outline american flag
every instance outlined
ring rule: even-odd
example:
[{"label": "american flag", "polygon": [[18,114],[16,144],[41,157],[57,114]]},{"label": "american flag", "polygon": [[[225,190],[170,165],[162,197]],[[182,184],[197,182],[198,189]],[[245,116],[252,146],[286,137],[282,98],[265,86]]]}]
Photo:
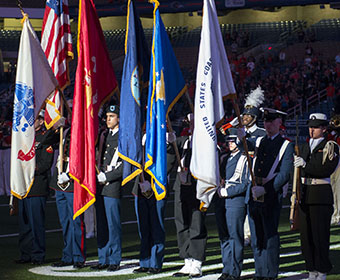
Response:
[{"label": "american flag", "polygon": [[[47,0],[46,5],[43,22],[41,44],[43,50],[59,83],[59,87],[62,91],[69,83],[68,60],[73,59],[72,40],[69,15],[68,0]],[[45,120],[47,128],[50,128],[60,117],[60,106],[59,95],[57,92],[48,100],[45,113],[46,115]]]}]

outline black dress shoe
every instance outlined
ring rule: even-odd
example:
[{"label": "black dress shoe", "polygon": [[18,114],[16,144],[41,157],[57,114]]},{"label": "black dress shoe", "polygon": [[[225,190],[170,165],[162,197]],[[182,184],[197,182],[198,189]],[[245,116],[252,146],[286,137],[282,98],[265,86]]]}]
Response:
[{"label": "black dress shoe", "polygon": [[58,262],[54,263],[53,262],[52,267],[63,267],[73,265],[73,262],[69,262],[60,261]]},{"label": "black dress shoe", "polygon": [[140,267],[138,268],[133,270],[133,273],[147,273],[149,270],[149,268],[144,267]]},{"label": "black dress shoe", "polygon": [[107,268],[108,268],[109,265],[107,264],[96,264],[98,265],[91,266],[90,269],[93,270],[103,270]]},{"label": "black dress shoe", "polygon": [[107,269],[107,271],[111,271],[110,272],[119,270],[120,268],[120,266],[115,264],[111,264],[113,265],[109,265]]},{"label": "black dress shoe", "polygon": [[161,268],[149,268],[148,273],[151,274],[157,274],[161,272]]},{"label": "black dress shoe", "polygon": [[228,274],[224,273],[220,274],[222,275],[216,280],[227,280],[228,278]]},{"label": "black dress shoe", "polygon": [[189,273],[175,272],[177,273],[172,274],[172,277],[182,277],[189,276]]},{"label": "black dress shoe", "polygon": [[78,268],[79,269],[84,268],[85,265],[84,262],[75,262],[73,265],[74,268]]},{"label": "black dress shoe", "polygon": [[31,262],[31,260],[30,259],[26,260],[22,259],[19,259],[14,261],[16,264],[26,264]]},{"label": "black dress shoe", "polygon": [[45,261],[39,260],[32,260],[31,263],[33,265],[42,265],[44,262]]}]

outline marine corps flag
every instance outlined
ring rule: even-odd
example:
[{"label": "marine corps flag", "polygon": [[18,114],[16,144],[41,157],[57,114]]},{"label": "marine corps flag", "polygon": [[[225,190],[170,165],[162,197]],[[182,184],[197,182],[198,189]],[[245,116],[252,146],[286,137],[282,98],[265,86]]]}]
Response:
[{"label": "marine corps flag", "polygon": [[146,129],[145,164],[145,169],[150,175],[152,179],[151,185],[155,194],[157,200],[164,198],[166,194],[167,173],[166,150],[166,117],[172,107],[186,90],[185,82],[175,56],[172,48],[158,9],[159,3],[157,0],[150,0],[154,5],[153,19],[154,19],[152,46],[151,55],[149,91]]},{"label": "marine corps flag", "polygon": [[88,207],[94,203],[96,190],[95,151],[95,141],[98,134],[98,112],[100,107],[106,100],[117,88],[117,82],[111,61],[105,44],[105,40],[103,34],[95,8],[94,4],[92,0],[79,0],[79,7],[78,32],[78,63],[76,73],[73,107],[70,147],[70,175],[74,180],[74,218],[84,212]]},{"label": "marine corps flag", "polygon": [[212,198],[220,181],[219,170],[219,164],[217,146],[217,137],[215,125],[224,117],[223,96],[235,97],[235,90],[227,57],[225,51],[216,11],[214,0],[204,0],[202,27],[197,72],[195,99],[194,126],[192,150],[192,157],[190,167],[193,176],[197,178],[197,197],[201,202],[201,210],[203,211],[208,208]]},{"label": "marine corps flag", "polygon": [[49,94],[55,89],[58,83],[46,58],[39,41],[33,29],[26,14],[23,19],[23,29],[21,34],[18,58],[14,99],[13,120],[11,144],[11,173],[10,177],[11,185],[11,194],[20,199],[24,198],[28,193],[33,183],[36,163],[35,160],[35,130],[34,125],[35,119]]},{"label": "marine corps flag", "polygon": [[125,44],[125,58],[121,85],[120,106],[119,144],[118,146],[119,156],[125,161],[123,167],[123,179],[122,186],[142,172],[142,162],[143,158],[142,154],[143,150],[142,145],[142,127],[145,120],[144,114],[145,114],[144,108],[146,104],[147,88],[149,76],[150,60],[150,52],[147,46],[142,26],[136,10],[133,1],[129,0],[128,2],[126,35]]}]

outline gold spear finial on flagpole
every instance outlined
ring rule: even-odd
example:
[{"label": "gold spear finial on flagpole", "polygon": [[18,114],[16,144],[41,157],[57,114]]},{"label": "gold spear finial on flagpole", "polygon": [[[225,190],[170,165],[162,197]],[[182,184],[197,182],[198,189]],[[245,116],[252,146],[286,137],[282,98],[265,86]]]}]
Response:
[{"label": "gold spear finial on flagpole", "polygon": [[24,21],[28,16],[24,11],[23,9],[21,0],[17,0],[17,4],[22,14],[23,18],[21,21],[22,25]]}]

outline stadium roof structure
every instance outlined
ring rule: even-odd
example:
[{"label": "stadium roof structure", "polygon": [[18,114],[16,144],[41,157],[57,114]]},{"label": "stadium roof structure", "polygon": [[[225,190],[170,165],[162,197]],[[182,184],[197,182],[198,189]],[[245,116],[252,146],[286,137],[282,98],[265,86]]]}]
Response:
[{"label": "stadium roof structure", "polygon": [[[220,15],[232,9],[255,8],[257,9],[266,8],[288,6],[309,5],[318,4],[333,4],[333,6],[339,3],[339,0],[288,0],[215,0],[216,5]],[[203,0],[184,0],[180,1],[172,0],[160,0],[160,11],[163,13],[169,13],[192,12],[202,10]],[[126,0],[93,0],[96,6],[99,17],[114,16],[119,16],[126,15]],[[30,17],[35,18],[42,18],[45,6],[46,0],[19,0],[25,10],[29,11]],[[17,1],[11,0],[1,0],[0,7],[0,17],[21,17],[20,12],[17,5]],[[135,4],[140,14],[145,16],[152,15],[153,7],[148,0],[135,0]],[[79,0],[68,0],[70,9],[70,16],[74,18],[78,16],[78,10]]]}]

